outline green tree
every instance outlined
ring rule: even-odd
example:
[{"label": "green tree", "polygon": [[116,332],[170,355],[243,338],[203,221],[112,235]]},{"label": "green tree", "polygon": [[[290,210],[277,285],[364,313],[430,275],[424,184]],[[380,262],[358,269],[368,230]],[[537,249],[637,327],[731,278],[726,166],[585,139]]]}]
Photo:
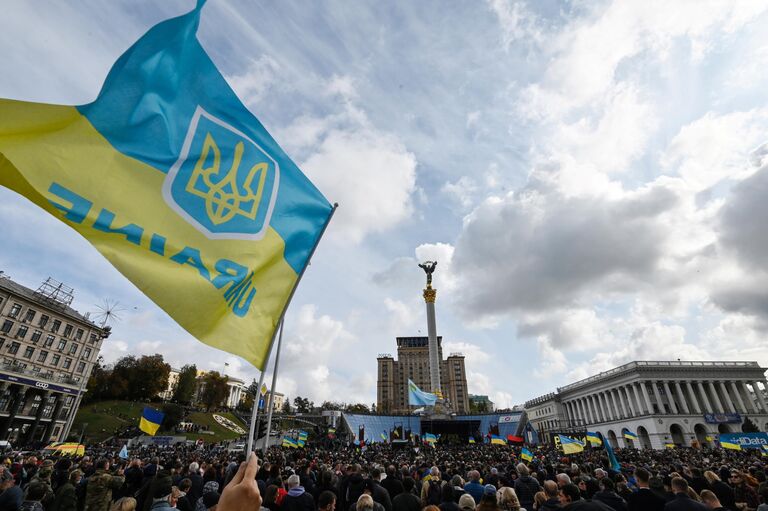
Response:
[{"label": "green tree", "polygon": [[196,365],[192,364],[183,366],[179,372],[179,376],[173,390],[172,400],[177,403],[187,405],[191,404],[193,399],[196,385],[197,373]]},{"label": "green tree", "polygon": [[319,407],[320,411],[333,410],[342,410],[346,407],[343,403],[330,401],[325,401]]},{"label": "green tree", "polygon": [[113,398],[136,400],[150,400],[166,389],[171,369],[170,365],[164,362],[162,355],[156,354],[150,356],[146,355],[139,358],[132,356],[123,357],[116,362],[111,372],[110,385],[110,392]]},{"label": "green tree", "polygon": [[165,403],[162,408],[162,412],[164,413],[162,428],[166,430],[173,430],[182,420],[184,416],[184,410],[182,406],[174,403]]},{"label": "green tree", "polygon": [[314,407],[314,403],[307,398],[300,397],[296,397],[293,402],[294,406],[296,409],[297,413],[310,413]]},{"label": "green tree", "polygon": [[290,402],[290,398],[286,396],[282,407],[282,413],[287,414],[291,414],[292,410]]},{"label": "green tree", "polygon": [[87,384],[87,392],[84,397],[84,402],[91,402],[112,397],[110,394],[111,388],[112,369],[108,366],[104,365],[103,357],[99,356],[93,368]]},{"label": "green tree", "polygon": [[367,413],[370,411],[366,404],[359,403],[357,404],[348,404],[345,409],[345,411],[352,413]]},{"label": "green tree", "polygon": [[229,394],[229,389],[227,383],[229,378],[225,375],[222,375],[216,371],[211,371],[204,374],[202,381],[203,389],[201,393],[201,401],[208,410],[221,406]]},{"label": "green tree", "polygon": [[760,432],[759,428],[755,424],[749,417],[745,417],[742,427],[742,432],[749,433],[755,433]]}]

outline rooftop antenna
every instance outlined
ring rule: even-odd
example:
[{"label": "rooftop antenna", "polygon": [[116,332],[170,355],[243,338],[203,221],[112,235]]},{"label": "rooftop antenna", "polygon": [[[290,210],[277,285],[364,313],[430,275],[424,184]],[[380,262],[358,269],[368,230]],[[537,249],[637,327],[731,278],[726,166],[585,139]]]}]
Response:
[{"label": "rooftop antenna", "polygon": [[96,320],[100,321],[100,327],[103,328],[111,321],[121,321],[121,313],[127,310],[126,308],[120,306],[119,302],[105,298],[101,305],[96,305],[97,311],[94,316]]}]

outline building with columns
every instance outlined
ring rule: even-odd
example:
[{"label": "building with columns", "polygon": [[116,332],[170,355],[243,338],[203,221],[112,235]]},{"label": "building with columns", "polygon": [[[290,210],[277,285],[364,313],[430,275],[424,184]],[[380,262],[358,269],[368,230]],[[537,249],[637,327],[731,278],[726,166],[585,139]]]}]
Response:
[{"label": "building with columns", "polygon": [[[526,402],[526,413],[543,440],[556,433],[593,431],[601,433],[615,447],[663,448],[666,443],[689,446],[694,445],[712,446],[716,435],[720,433],[740,432],[747,416],[761,431],[768,431],[767,385],[764,370],[757,362],[729,362],[635,361],[560,388],[556,392]],[[625,429],[638,434],[638,441],[627,440],[622,435]]]},{"label": "building with columns", "polygon": [[8,440],[16,447],[35,443],[65,440],[70,430],[88,380],[105,338],[109,336],[109,328],[100,327],[72,308],[73,289],[49,278],[35,291],[5,277],[0,276],[0,408],[0,440]]}]

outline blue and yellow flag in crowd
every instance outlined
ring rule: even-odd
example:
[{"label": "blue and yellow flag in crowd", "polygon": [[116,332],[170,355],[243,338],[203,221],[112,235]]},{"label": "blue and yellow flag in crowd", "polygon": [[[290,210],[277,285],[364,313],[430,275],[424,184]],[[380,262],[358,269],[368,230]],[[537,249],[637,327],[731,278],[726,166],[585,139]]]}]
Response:
[{"label": "blue and yellow flag in crowd", "polygon": [[638,435],[633,432],[627,429],[625,429],[623,433],[624,438],[626,439],[635,441],[638,440]]},{"label": "blue and yellow flag in crowd", "polygon": [[500,436],[496,435],[492,435],[490,441],[491,445],[507,445],[507,443],[506,439],[505,439]]},{"label": "blue and yellow flag in crowd", "polygon": [[155,25],[122,55],[113,66],[95,102],[80,106],[52,105],[0,99],[0,184],[21,194],[83,235],[125,276],[191,334],[204,343],[240,356],[262,370],[273,335],[291,293],[334,209],[232,91],[199,42],[196,35],[204,0],[199,0],[195,10]]},{"label": "blue and yellow flag in crowd", "polygon": [[527,462],[528,462],[532,461],[533,457],[533,453],[526,448],[521,449],[521,456],[520,454],[521,459]]},{"label": "blue and yellow flag in crowd", "polygon": [[152,436],[154,436],[162,424],[164,417],[164,413],[149,407],[145,407],[143,410],[139,425],[140,430]]},{"label": "blue and yellow flag in crowd", "polygon": [[283,447],[294,448],[298,448],[299,446],[297,442],[292,438],[288,437],[284,437],[281,446]]},{"label": "blue and yellow flag in crowd", "polygon": [[725,449],[734,450],[742,450],[742,448],[740,444],[735,442],[723,441],[721,439],[720,443],[721,447]]},{"label": "blue and yellow flag in crowd", "polygon": [[410,379],[408,381],[408,387],[409,405],[418,406],[434,406],[437,400],[437,395],[423,391]]},{"label": "blue and yellow flag in crowd", "polygon": [[589,443],[594,446],[601,446],[603,442],[599,435],[595,432],[587,432],[586,434],[586,438]]},{"label": "blue and yellow flag in crowd", "polygon": [[562,435],[558,435],[561,446],[563,450],[564,454],[573,454],[582,452],[584,449],[584,444],[577,440],[573,438]]}]

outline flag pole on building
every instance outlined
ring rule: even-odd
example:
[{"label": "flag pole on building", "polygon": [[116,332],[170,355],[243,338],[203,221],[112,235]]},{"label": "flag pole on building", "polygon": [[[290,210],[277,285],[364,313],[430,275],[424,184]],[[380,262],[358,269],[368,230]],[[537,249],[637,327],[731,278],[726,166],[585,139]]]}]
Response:
[{"label": "flag pole on building", "polygon": [[[274,400],[280,349],[285,314],[291,302],[297,288],[306,270],[310,263],[315,251],[338,207],[338,203],[334,203],[331,211],[309,255],[303,268],[296,281],[287,301],[280,318],[278,325],[280,333],[278,340],[278,349],[276,355],[272,386],[269,391],[270,395],[267,411],[268,419],[264,449],[265,454],[269,444],[269,438]],[[254,400],[247,448],[249,453],[253,451],[255,431],[258,417],[258,395]],[[263,382],[272,347],[278,330],[276,328],[265,361],[264,368],[261,372],[259,383],[259,391]]]}]

